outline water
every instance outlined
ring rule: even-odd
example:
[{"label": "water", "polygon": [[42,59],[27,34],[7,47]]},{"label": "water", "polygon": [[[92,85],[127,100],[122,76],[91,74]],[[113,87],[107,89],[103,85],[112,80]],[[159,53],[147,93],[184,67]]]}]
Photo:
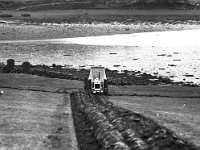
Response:
[{"label": "water", "polygon": [[101,65],[111,69],[120,70],[138,70],[142,72],[146,72],[151,74],[165,76],[169,77],[175,81],[194,82],[192,83],[200,84],[200,44],[198,41],[200,34],[200,30],[188,30],[184,31],[156,32],[139,33],[122,35],[103,36],[68,38],[46,40],[40,41],[42,40],[2,41],[0,43],[0,48],[1,62],[6,62],[7,59],[14,58],[19,65],[24,61],[29,61],[33,64],[44,64],[48,65],[57,64],[64,65],[77,68],[95,66]]}]

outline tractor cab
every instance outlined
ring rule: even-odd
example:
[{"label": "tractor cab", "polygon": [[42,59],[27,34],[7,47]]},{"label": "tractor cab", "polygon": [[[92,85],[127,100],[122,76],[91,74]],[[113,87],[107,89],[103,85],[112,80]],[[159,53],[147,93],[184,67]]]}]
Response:
[{"label": "tractor cab", "polygon": [[103,67],[91,67],[89,77],[85,79],[85,89],[90,90],[91,90],[91,92],[95,94],[96,93],[102,94],[100,93],[107,95],[108,93],[107,78],[106,79],[105,68]]},{"label": "tractor cab", "polygon": [[92,91],[93,90],[95,92],[103,92],[101,86],[101,82],[99,78],[96,78],[93,83]]}]

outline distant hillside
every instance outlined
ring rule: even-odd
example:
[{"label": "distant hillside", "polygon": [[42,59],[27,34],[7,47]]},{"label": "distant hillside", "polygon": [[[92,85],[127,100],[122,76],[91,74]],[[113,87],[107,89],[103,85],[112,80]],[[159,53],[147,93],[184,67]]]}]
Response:
[{"label": "distant hillside", "polygon": [[4,10],[5,9],[9,9],[30,10],[37,10],[58,9],[79,9],[83,8],[84,9],[101,8],[105,9],[109,8],[126,9],[154,9],[158,8],[173,9],[196,9],[200,8],[200,0],[0,0],[0,9]]},{"label": "distant hillside", "polygon": [[0,9],[2,10],[11,9],[15,9],[19,7],[22,7],[23,5],[23,3],[14,1],[7,0],[9,1],[3,0],[4,1],[0,0]]}]

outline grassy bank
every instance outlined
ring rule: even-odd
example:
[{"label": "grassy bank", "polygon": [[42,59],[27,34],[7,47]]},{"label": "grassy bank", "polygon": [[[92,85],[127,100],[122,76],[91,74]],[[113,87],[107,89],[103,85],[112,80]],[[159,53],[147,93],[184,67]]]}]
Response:
[{"label": "grassy bank", "polygon": [[[66,22],[71,23],[82,22],[86,23],[99,22],[116,22],[129,23],[137,21],[142,21],[163,22],[180,21],[195,20],[199,21],[200,20],[200,16],[199,15],[200,10],[171,10],[163,9],[165,10],[160,9],[150,10],[132,10],[130,9],[126,10],[110,9],[68,9],[66,10],[55,10],[33,11],[17,11],[13,10],[7,11],[2,11],[0,15],[0,18],[6,19],[17,20],[22,20],[28,22],[53,22],[57,23]],[[6,17],[1,14],[8,14],[13,15],[10,17]],[[29,14],[29,16],[25,16],[22,14]]]},{"label": "grassy bank", "polygon": [[0,74],[0,85],[1,91],[4,91],[4,95],[0,95],[0,138],[1,140],[0,145],[0,149],[10,150],[17,149],[15,150],[30,149],[40,149],[44,150],[53,149],[59,149],[78,150],[77,145],[75,137],[73,122],[71,114],[70,103],[70,99],[67,93],[81,86],[79,83],[58,79],[50,79],[42,77],[22,74]]},{"label": "grassy bank", "polygon": [[[16,66],[13,68],[8,68],[8,66],[1,66],[0,70],[3,73],[23,73],[48,77],[55,78],[67,79],[72,80],[77,80],[84,81],[85,78],[88,78],[89,74],[89,69],[82,69],[68,68],[60,66],[53,65],[52,67],[43,65],[29,66],[25,66],[21,65],[23,66]],[[174,82],[169,79],[169,78],[150,75],[150,74],[139,72],[141,71],[130,71],[126,70],[123,72],[119,72],[116,70],[112,70],[106,69],[106,73],[108,80],[108,84],[113,85],[160,85],[164,84],[168,85],[172,85],[193,86],[198,86],[196,85],[192,85],[182,82]]]}]

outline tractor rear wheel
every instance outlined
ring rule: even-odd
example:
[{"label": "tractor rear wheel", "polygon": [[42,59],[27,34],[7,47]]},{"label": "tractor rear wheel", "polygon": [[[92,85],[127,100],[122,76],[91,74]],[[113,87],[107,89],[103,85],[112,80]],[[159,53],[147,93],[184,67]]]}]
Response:
[{"label": "tractor rear wheel", "polygon": [[91,83],[92,85],[91,80],[92,79],[88,80],[88,90],[91,90]]},{"label": "tractor rear wheel", "polygon": [[104,88],[104,95],[108,95],[108,88]]},{"label": "tractor rear wheel", "polygon": [[108,95],[108,85],[107,80],[104,80],[104,95]]},{"label": "tractor rear wheel", "polygon": [[89,89],[89,83],[87,77],[85,77],[84,80],[84,89],[87,90]]},{"label": "tractor rear wheel", "polygon": [[107,80],[104,80],[104,88],[108,88],[108,85]]}]

